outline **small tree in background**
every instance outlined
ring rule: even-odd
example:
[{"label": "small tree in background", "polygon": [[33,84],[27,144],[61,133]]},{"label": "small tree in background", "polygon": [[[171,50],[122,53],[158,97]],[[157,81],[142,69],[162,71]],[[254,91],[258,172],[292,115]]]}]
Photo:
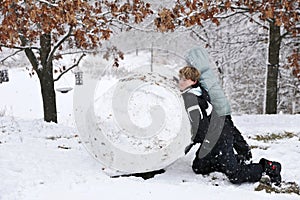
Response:
[{"label": "small tree in background", "polygon": [[[284,37],[291,36],[295,38],[299,37],[300,33],[299,22],[300,21],[299,12],[300,2],[296,0],[287,0],[277,1],[273,0],[259,1],[247,1],[243,0],[225,1],[210,1],[188,0],[178,0],[172,9],[164,8],[160,11],[155,22],[160,31],[164,31],[173,30],[178,27],[182,26],[187,27],[198,26],[202,26],[203,21],[209,20],[218,25],[220,22],[218,18],[221,16],[228,18],[232,16],[241,14],[258,15],[258,19],[268,23],[269,35],[268,42],[269,44],[268,51],[266,91],[265,112],[267,114],[273,114],[277,113],[277,88],[279,61],[279,54],[282,40]],[[294,46],[294,51],[288,58],[290,66],[294,68],[294,75],[300,77],[300,67],[299,62],[300,58],[299,44]],[[250,21],[257,22],[251,17],[249,17]]]},{"label": "small tree in background", "polygon": [[[18,52],[24,52],[38,76],[40,82],[44,113],[44,120],[48,122],[57,122],[56,100],[54,87],[53,70],[53,60],[62,58],[62,52],[67,49],[79,49],[83,51],[88,50],[96,49],[101,46],[101,41],[108,40],[113,32],[113,28],[116,24],[133,22],[138,23],[142,21],[147,15],[153,13],[150,9],[150,5],[139,0],[126,1],[126,2],[118,0],[112,1],[65,0],[0,0],[0,10],[1,14],[0,21],[0,48],[7,48],[14,49]],[[84,55],[83,53],[77,60],[75,65],[67,67],[68,68],[77,66]]]}]

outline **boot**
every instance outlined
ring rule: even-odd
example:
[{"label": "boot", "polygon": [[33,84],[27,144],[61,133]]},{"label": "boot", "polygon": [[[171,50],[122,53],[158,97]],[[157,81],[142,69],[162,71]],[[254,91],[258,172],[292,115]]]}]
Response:
[{"label": "boot", "polygon": [[276,186],[279,186],[281,182],[281,174],[280,176],[281,168],[281,164],[278,162],[270,161],[266,159],[262,158],[259,162],[259,164],[261,164],[263,168],[263,170],[270,178],[272,183],[275,183]]}]

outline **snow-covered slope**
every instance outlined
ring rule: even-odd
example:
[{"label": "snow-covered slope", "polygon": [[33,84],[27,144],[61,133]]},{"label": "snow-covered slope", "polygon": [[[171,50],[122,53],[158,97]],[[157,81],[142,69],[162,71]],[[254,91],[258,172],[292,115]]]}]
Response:
[{"label": "snow-covered slope", "polygon": [[[16,199],[20,200],[47,199],[116,199],[163,199],[167,198],[178,199],[240,199],[242,195],[244,199],[299,199],[299,195],[291,194],[268,194],[263,191],[259,192],[253,190],[259,183],[252,184],[232,185],[225,176],[219,173],[214,173],[209,176],[195,175],[191,169],[191,162],[194,156],[195,147],[187,156],[180,159],[167,168],[165,173],[158,175],[151,179],[146,180],[136,177],[110,178],[102,165],[92,158],[80,142],[78,134],[74,128],[62,125],[44,123],[42,120],[26,120],[10,117],[0,117],[0,124],[0,175],[1,179],[0,186],[0,200],[7,200]],[[267,135],[269,126],[273,133],[282,133],[283,129],[292,132],[298,136],[269,142],[265,142],[249,139],[250,144],[261,148],[253,149],[254,162],[258,160],[261,156],[280,161],[283,165],[282,174],[284,180],[300,182],[299,166],[299,139],[300,127],[293,122],[299,121],[300,116],[282,116],[245,116],[233,117],[238,127],[245,132],[247,136],[254,138],[254,134]],[[291,125],[285,127],[277,126],[277,131],[273,121],[280,119],[282,123]],[[264,123],[264,130],[255,126],[257,118]]]}]

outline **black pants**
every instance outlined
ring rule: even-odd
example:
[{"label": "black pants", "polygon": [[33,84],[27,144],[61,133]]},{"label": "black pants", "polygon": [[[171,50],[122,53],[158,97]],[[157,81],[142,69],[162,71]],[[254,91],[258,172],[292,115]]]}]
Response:
[{"label": "black pants", "polygon": [[196,153],[196,158],[194,159],[192,167],[195,173],[204,175],[215,171],[224,173],[229,179],[233,183],[237,184],[245,182],[256,182],[260,180],[262,175],[263,170],[261,164],[245,164],[238,162],[236,155],[234,153],[233,146],[233,142],[234,138],[232,128],[226,119],[225,123],[220,136],[216,144],[212,149],[205,157],[200,159],[198,155],[200,150],[201,146]]},{"label": "black pants", "polygon": [[241,133],[235,126],[233,123],[232,119],[230,115],[228,115],[227,117],[226,115],[225,125],[230,127],[227,128],[232,129],[229,131],[233,133],[233,147],[239,155],[243,155],[246,159],[250,159],[252,157],[251,152],[251,150],[249,146],[245,140]]}]

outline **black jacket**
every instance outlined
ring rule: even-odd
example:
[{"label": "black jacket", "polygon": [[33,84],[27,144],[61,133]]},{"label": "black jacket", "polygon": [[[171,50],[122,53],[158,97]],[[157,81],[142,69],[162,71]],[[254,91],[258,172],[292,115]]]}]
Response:
[{"label": "black jacket", "polygon": [[208,129],[209,125],[210,116],[212,112],[212,107],[208,93],[199,83],[196,84],[186,89],[182,92],[182,94],[184,101],[186,110],[191,123],[191,125],[192,131],[191,129],[192,135],[191,140],[195,143],[202,143],[204,139]]},{"label": "black jacket", "polygon": [[[211,104],[210,103],[210,98],[208,92],[198,83],[193,85],[182,92],[182,94],[187,112],[191,123],[192,128],[191,133],[192,131],[192,143],[186,149],[185,153],[187,153],[194,143],[202,143],[207,133],[209,125],[212,111],[214,112]],[[252,158],[251,150],[249,146],[238,129],[234,125],[229,114],[225,119],[224,125],[230,133],[225,134],[233,134],[233,146],[239,156],[243,156],[240,158],[243,160],[248,160]]]}]

